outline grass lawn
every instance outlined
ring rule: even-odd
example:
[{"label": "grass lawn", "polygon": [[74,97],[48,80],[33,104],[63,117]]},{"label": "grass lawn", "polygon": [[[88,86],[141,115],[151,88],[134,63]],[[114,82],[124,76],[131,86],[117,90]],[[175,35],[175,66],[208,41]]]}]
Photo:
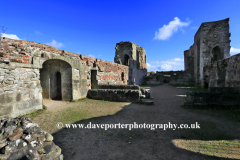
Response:
[{"label": "grass lawn", "polygon": [[27,116],[29,117],[36,123],[44,130],[52,134],[57,131],[59,130],[56,126],[57,122],[61,122],[64,124],[69,124],[85,119],[102,116],[111,115],[115,114],[116,113],[121,110],[124,106],[129,104],[131,103],[123,102],[113,102],[97,100],[89,99],[85,98],[77,101],[71,102],[69,102],[69,104],[73,104],[74,103],[73,107],[69,107],[65,109],[62,109],[54,111],[48,111],[46,108],[41,110],[36,111],[26,115]]},{"label": "grass lawn", "polygon": [[154,85],[141,85],[140,88],[147,88],[159,86],[162,84],[156,84]]},{"label": "grass lawn", "polygon": [[176,139],[172,141],[175,146],[180,148],[188,150],[193,152],[200,153],[206,155],[220,157],[237,159],[239,158],[240,148],[240,141],[238,140],[212,140],[208,141],[194,140],[190,140]]},{"label": "grass lawn", "polygon": [[194,91],[199,92],[208,92],[208,89],[200,88],[202,87],[191,86],[177,85],[171,85],[171,86],[181,89],[189,89],[189,91],[193,91],[196,92]]}]

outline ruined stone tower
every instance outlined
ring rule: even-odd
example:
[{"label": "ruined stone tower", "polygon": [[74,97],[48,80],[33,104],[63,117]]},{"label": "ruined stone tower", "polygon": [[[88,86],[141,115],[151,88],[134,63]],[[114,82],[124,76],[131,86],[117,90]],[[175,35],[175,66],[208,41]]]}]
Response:
[{"label": "ruined stone tower", "polygon": [[129,75],[128,84],[138,84],[138,85],[142,84],[142,82],[143,76],[147,75],[147,66],[146,53],[145,49],[141,47],[136,44],[129,41],[123,42],[117,43],[115,48],[116,50],[114,60],[114,62],[120,64],[124,65],[129,66]]},{"label": "ruined stone tower", "polygon": [[[210,83],[209,76],[209,74],[205,71],[215,62],[229,57],[230,55],[230,41],[229,36],[230,38],[229,27],[229,18],[223,20],[210,22],[202,23],[194,37],[194,44],[189,48],[191,49],[184,51],[185,70],[192,74],[193,78],[194,76],[195,85],[203,87],[209,83]],[[219,80],[220,79],[224,79],[225,72],[218,75]]]}]

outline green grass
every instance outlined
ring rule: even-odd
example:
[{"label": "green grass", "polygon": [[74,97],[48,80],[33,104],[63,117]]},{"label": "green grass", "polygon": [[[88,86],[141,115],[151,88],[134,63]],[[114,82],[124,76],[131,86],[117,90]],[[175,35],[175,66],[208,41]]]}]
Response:
[{"label": "green grass", "polygon": [[[184,149],[190,151],[206,155],[219,157],[230,158],[234,158],[239,159],[240,157],[240,140],[235,140],[220,128],[215,122],[201,120],[197,122],[200,124],[200,129],[196,129],[182,130],[181,134],[185,137],[181,139],[173,139],[172,142],[176,147]],[[188,124],[192,124],[195,122],[191,119],[187,119]],[[234,124],[232,125],[236,125],[238,124]]]},{"label": "green grass", "polygon": [[48,132],[52,134],[59,130],[56,126],[57,122],[62,122],[64,125],[74,123],[82,120],[91,118],[96,117],[111,115],[115,114],[122,109],[123,106],[130,104],[131,103],[123,102],[113,102],[97,100],[87,99],[89,98],[85,98],[83,99],[76,101],[78,102],[73,102],[69,103],[69,106],[65,108],[53,110],[48,110],[44,109],[36,111],[26,115],[32,119],[34,123],[37,123],[42,129],[43,130]]},{"label": "green grass", "polygon": [[141,85],[140,88],[147,88],[159,86],[162,84],[156,84],[154,85]]},{"label": "green grass", "polygon": [[208,89],[203,88],[194,86],[184,85],[171,85],[174,87],[181,89],[189,89],[189,91],[200,92],[208,92]]},{"label": "green grass", "polygon": [[176,147],[188,150],[193,152],[200,153],[206,155],[219,157],[224,158],[240,159],[240,141],[238,140],[213,140],[209,141],[195,140],[190,140],[176,139],[171,141],[173,142],[173,143]]},{"label": "green grass", "polygon": [[28,114],[25,115],[29,117],[32,119],[33,119],[39,115],[43,114],[47,109],[48,108],[44,105],[43,104],[43,109],[40,109],[36,111],[32,112]]}]

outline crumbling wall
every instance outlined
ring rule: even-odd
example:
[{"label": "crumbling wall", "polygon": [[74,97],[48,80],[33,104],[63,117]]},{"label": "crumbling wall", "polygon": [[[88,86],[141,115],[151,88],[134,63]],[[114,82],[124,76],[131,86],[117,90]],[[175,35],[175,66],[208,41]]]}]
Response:
[{"label": "crumbling wall", "polygon": [[137,85],[99,85],[99,88],[97,89],[90,89],[88,92],[88,97],[94,99],[111,101],[124,102],[139,102],[141,103],[143,98],[150,98],[150,92],[145,89],[141,88]]},{"label": "crumbling wall", "polygon": [[239,86],[238,88],[234,87],[210,87],[208,92],[194,92],[190,91],[186,93],[185,101],[183,104],[184,107],[201,107],[222,108],[239,108],[239,103],[240,101],[239,96],[240,98]]},{"label": "crumbling wall", "polygon": [[94,99],[110,101],[123,102],[138,102],[140,98],[141,92],[141,90],[133,89],[90,89],[88,93],[88,97]]},{"label": "crumbling wall", "polygon": [[209,87],[240,87],[240,54],[237,54],[225,59],[215,62],[210,66],[206,66],[204,69],[204,74],[209,77]]},{"label": "crumbling wall", "polygon": [[[59,99],[68,100],[75,100],[87,96],[87,92],[91,87],[92,80],[95,79],[96,85],[104,84],[121,85],[126,85],[128,81],[128,77],[129,67],[124,65],[114,63],[82,55],[74,54],[74,53],[58,49],[47,45],[29,41],[15,40],[3,37],[0,37],[0,84],[0,111],[1,109],[0,116],[5,115],[16,116],[30,112],[37,109],[41,109],[42,103],[42,87],[43,89],[43,98],[52,98],[57,96]],[[61,95],[50,96],[59,91],[57,83],[59,83],[61,87],[60,89]],[[93,69],[97,74],[93,77],[91,73]],[[58,81],[56,75],[60,76],[61,81]]]},{"label": "crumbling wall", "polygon": [[194,80],[192,76],[189,72],[183,71],[182,72],[178,72],[176,75],[172,75],[170,78],[169,84],[174,85],[194,85]]},{"label": "crumbling wall", "polygon": [[127,66],[111,62],[98,59],[82,55],[80,55],[81,62],[83,66],[83,70],[85,74],[87,82],[88,89],[91,89],[91,70],[97,70],[97,77],[93,77],[96,78],[98,85],[106,85],[104,84],[113,85],[126,85],[128,80],[128,73],[129,67]]},{"label": "crumbling wall", "polygon": [[[36,69],[30,68],[28,64],[20,64],[18,65],[18,63],[12,62],[11,65],[6,64],[4,63],[0,63],[0,117],[7,115],[13,117],[33,111],[42,108],[42,89],[40,83],[40,74],[38,69]],[[18,67],[16,68],[17,65]]]},{"label": "crumbling wall", "polygon": [[155,74],[151,74],[147,76],[144,76],[143,79],[143,84],[152,85],[163,84],[163,79],[164,81],[163,75],[158,75],[154,73]]},{"label": "crumbling wall", "polygon": [[116,44],[116,48],[115,46],[116,51],[115,55],[114,60],[115,63],[122,64],[128,66],[129,66],[128,80],[128,84],[138,84],[138,85],[142,84],[143,80],[143,76],[147,75],[147,68],[146,51],[141,47],[134,43],[127,41],[125,42],[121,42]]},{"label": "crumbling wall", "polygon": [[210,22],[202,23],[200,27],[194,37],[194,42],[193,46],[194,54],[194,72],[195,84],[199,86],[204,87],[205,79],[204,74],[204,70],[203,70],[205,66],[209,66],[215,61],[217,61],[226,58],[230,56],[230,43],[229,36],[230,38],[229,27],[229,18],[223,20]]},{"label": "crumbling wall", "polygon": [[189,50],[184,51],[184,60],[185,72],[189,73],[193,79],[194,75],[194,48],[192,45]]}]

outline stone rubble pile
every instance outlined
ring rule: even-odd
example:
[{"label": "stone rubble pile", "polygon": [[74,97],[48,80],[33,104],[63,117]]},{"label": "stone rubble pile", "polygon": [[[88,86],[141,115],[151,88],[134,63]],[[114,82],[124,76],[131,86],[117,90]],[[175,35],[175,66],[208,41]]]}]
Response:
[{"label": "stone rubble pile", "polygon": [[63,160],[63,154],[61,154],[61,148],[54,144],[52,135],[44,131],[42,131],[38,124],[32,122],[30,118],[25,116],[21,116],[15,118],[5,117],[0,119],[0,160],[15,160],[19,159],[40,160]]}]

